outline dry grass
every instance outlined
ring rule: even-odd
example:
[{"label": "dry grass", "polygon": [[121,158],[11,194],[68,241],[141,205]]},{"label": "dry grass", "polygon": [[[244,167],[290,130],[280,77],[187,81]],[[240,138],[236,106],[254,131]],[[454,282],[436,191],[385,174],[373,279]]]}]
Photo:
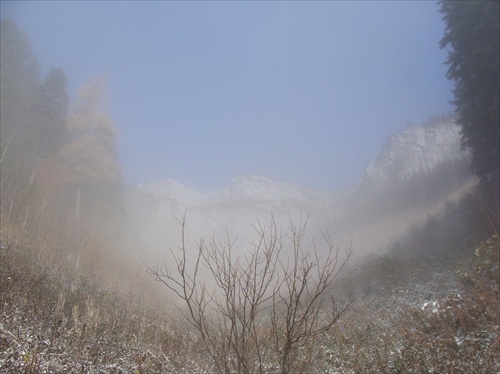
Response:
[{"label": "dry grass", "polygon": [[[36,245],[22,239],[23,235],[6,223],[2,228],[0,256],[0,308],[2,317],[0,327],[0,372],[5,373],[23,372],[28,373],[72,373],[147,372],[159,373],[163,372],[190,371],[189,362],[206,362],[201,346],[196,345],[183,320],[167,315],[167,311],[144,303],[145,298],[128,290],[127,294],[119,291],[104,288],[93,279],[82,275],[75,275],[71,268],[60,264],[56,270],[49,264],[38,261]],[[190,359],[185,358],[177,352],[190,352]]]},{"label": "dry grass", "polygon": [[[34,241],[25,231],[2,221],[0,260],[0,373],[7,373],[114,373],[210,373],[216,370],[199,337],[172,307],[156,299],[165,297],[148,286],[146,280],[123,284],[132,270],[126,262],[121,262],[94,243],[93,248],[85,248],[89,256],[81,256],[80,272],[75,274],[73,261],[54,256],[57,250]],[[457,373],[466,372],[491,373],[500,371],[499,272],[499,238],[492,237],[460,257],[439,268],[424,263],[406,262],[402,259],[388,257],[365,264],[363,271],[349,278],[350,290],[357,295],[357,300],[343,317],[328,331],[311,340],[297,352],[297,365],[294,372],[343,373],[397,372],[401,373],[442,372]],[[93,277],[89,270],[97,266],[110,269],[107,276]],[[270,359],[264,372],[278,372],[279,366]],[[397,279],[402,273],[406,279]]]},{"label": "dry grass", "polygon": [[[466,263],[458,264],[444,273],[428,273],[429,278],[427,282],[388,289],[385,293],[362,299],[325,339],[323,345],[328,348],[328,358],[332,365],[342,372],[448,373],[492,373],[500,371],[500,329],[498,312],[500,308],[498,275],[499,252],[498,239],[493,237],[478,246]],[[446,290],[442,285],[453,279],[455,284]]]}]

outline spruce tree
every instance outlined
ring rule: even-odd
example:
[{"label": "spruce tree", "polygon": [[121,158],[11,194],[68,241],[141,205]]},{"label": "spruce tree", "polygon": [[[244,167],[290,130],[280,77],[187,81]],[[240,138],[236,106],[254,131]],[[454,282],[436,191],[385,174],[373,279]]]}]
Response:
[{"label": "spruce tree", "polygon": [[472,151],[472,170],[480,179],[482,185],[498,188],[499,168],[499,122],[500,82],[499,78],[500,70],[499,60],[500,36],[500,1],[440,1],[441,11],[446,26],[443,38],[440,43],[441,48],[450,48],[447,61],[449,68],[446,76],[455,83],[454,91],[456,110],[458,114],[458,120],[462,127],[463,145]]}]

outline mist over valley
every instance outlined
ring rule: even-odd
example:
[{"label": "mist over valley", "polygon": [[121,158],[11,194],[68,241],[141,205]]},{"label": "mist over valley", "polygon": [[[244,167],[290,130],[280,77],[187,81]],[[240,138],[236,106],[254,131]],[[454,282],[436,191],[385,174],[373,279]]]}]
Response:
[{"label": "mist over valley", "polygon": [[[475,186],[476,182],[468,168],[470,157],[468,151],[461,149],[459,129],[452,115],[438,115],[421,124],[405,126],[381,145],[379,153],[369,162],[358,183],[344,190],[332,191],[317,191],[290,183],[248,173],[235,178],[231,185],[217,192],[205,193],[198,192],[173,180],[144,184],[130,190],[131,201],[128,205],[128,214],[133,217],[135,209],[149,212],[150,216],[140,228],[142,238],[155,238],[159,240],[143,247],[138,255],[148,256],[158,252],[162,257],[164,249],[177,246],[179,225],[175,217],[182,218],[185,213],[189,236],[193,239],[229,236],[236,240],[237,253],[243,253],[256,235],[254,227],[258,220],[267,225],[273,216],[279,227],[287,228],[291,221],[307,220],[308,241],[321,235],[321,230],[328,230],[338,243],[349,245],[352,239],[357,256],[380,251],[385,244],[402,234],[412,226],[423,222],[431,214],[436,214],[450,201],[456,201]],[[141,201],[148,202],[141,207]]]},{"label": "mist over valley", "polygon": [[436,2],[1,2],[0,126],[0,373],[281,373],[500,373],[500,285],[499,112],[500,68],[499,1],[443,1]]}]

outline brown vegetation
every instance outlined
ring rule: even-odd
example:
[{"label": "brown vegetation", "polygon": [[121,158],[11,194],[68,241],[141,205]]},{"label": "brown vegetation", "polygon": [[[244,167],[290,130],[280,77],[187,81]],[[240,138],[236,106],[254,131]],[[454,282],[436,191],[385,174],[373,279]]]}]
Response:
[{"label": "brown vegetation", "polygon": [[[276,266],[275,271],[289,276],[278,278],[282,286],[291,281],[294,268],[299,276],[304,267],[318,271],[317,261],[304,262],[311,257],[302,256],[287,269],[285,263],[265,256],[279,237],[270,235],[273,228],[264,229],[260,250],[238,260],[224,263],[224,246],[206,247],[199,260],[227,266],[213,269],[226,283],[226,292],[232,291],[233,298],[194,299],[195,317],[200,317],[212,350],[208,350],[200,330],[167,304],[165,295],[153,290],[147,278],[124,284],[134,268],[107,253],[102,247],[95,246],[92,256],[81,256],[79,273],[74,271],[74,262],[54,255],[61,250],[30,239],[29,233],[6,221],[1,221],[0,304],[2,316],[0,324],[0,372],[27,372],[95,373],[106,372],[163,373],[225,372],[332,372],[494,372],[500,370],[499,339],[499,242],[495,235],[475,246],[469,246],[450,259],[449,253],[433,252],[433,258],[388,255],[372,259],[349,276],[335,279],[333,291],[338,302],[349,302],[351,294],[357,298],[348,309],[330,315],[332,306],[317,304],[313,314],[306,315],[306,303],[298,303],[299,298],[292,297],[295,288],[276,294],[275,283],[268,283],[268,292],[245,294],[245,285],[253,279],[251,269],[264,269],[266,262]],[[299,326],[302,320],[305,325],[291,333],[306,331],[308,338],[293,346],[285,367],[282,347],[296,335],[286,335],[285,322]],[[93,261],[115,275],[101,278],[85,272]],[[248,307],[257,307],[261,314],[247,315],[238,297],[247,298]],[[209,308],[220,308],[210,321],[204,313],[205,301],[216,302]],[[313,280],[303,283],[299,277],[296,290],[320,284]],[[231,286],[237,278],[242,286],[237,293]],[[228,354],[225,363],[215,361],[223,352]],[[272,302],[269,315],[262,314]],[[223,325],[224,318],[235,325]],[[250,286],[252,292],[262,289]]]},{"label": "brown vegetation", "polygon": [[[351,246],[344,256],[326,232],[323,236],[327,250],[322,257],[314,245],[312,250],[305,249],[303,242],[306,224],[301,222],[297,225],[290,221],[288,235],[283,234],[273,219],[268,227],[259,224],[255,227],[257,239],[245,255],[235,258],[232,249],[234,242],[228,238],[224,243],[214,237],[207,245],[203,239],[198,243],[197,254],[193,254],[193,270],[188,267],[188,249],[185,243],[185,217],[181,220],[182,244],[178,254],[171,250],[173,259],[172,266],[148,267],[148,272],[174,292],[187,308],[187,312],[180,311],[198,332],[215,365],[217,372],[232,373],[268,372],[269,368],[274,368],[283,373],[296,372],[303,364],[299,351],[333,326],[347,310],[352,300],[348,301],[339,308],[331,294],[332,285],[352,254]],[[205,267],[215,285],[212,290],[200,273],[200,267]]]}]

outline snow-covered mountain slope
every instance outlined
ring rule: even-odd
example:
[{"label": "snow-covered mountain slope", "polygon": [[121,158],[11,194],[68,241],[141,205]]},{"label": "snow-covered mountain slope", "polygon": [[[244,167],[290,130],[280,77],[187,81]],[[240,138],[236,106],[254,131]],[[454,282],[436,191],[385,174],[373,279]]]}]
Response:
[{"label": "snow-covered mountain slope", "polygon": [[138,186],[138,190],[148,194],[168,204],[178,205],[186,207],[199,206],[207,203],[211,200],[209,195],[198,192],[187,186],[185,186],[174,180],[169,179],[156,183],[143,184]]},{"label": "snow-covered mountain slope", "polygon": [[[202,194],[171,180],[138,186],[139,191],[155,198],[158,203],[155,222],[153,226],[160,228],[163,233],[171,237],[178,234],[179,225],[174,216],[181,219],[186,212],[187,218],[187,223],[186,227],[195,238],[216,236],[220,238],[228,234],[232,238],[238,237],[236,248],[240,246],[244,250],[248,243],[257,238],[255,226],[259,222],[265,226],[269,225],[272,219],[276,222],[277,226],[286,229],[291,218],[294,222],[309,219],[308,227],[309,231],[325,222],[325,215],[335,210],[334,195],[323,191],[315,191],[286,182],[276,181],[270,178],[249,174],[244,174],[234,179],[231,185],[217,192]],[[150,233],[150,228],[145,236],[149,238],[158,235]]]},{"label": "snow-covered mountain slope", "polygon": [[232,185],[228,188],[223,190],[220,195],[221,198],[229,201],[240,200],[245,200],[257,202],[265,202],[270,205],[277,207],[287,205],[289,206],[298,205],[305,207],[310,206],[316,207],[331,203],[331,194],[320,191],[314,191],[301,186],[285,182],[278,182],[269,178],[248,173],[238,177],[234,180]]},{"label": "snow-covered mountain slope", "polygon": [[461,149],[461,141],[460,126],[450,117],[444,117],[427,124],[418,126],[408,125],[396,134],[389,138],[379,154],[368,165],[365,171],[365,182],[376,188],[386,186],[390,183],[399,183],[409,179],[414,175],[424,172],[428,172],[443,162],[469,158],[470,153]]},{"label": "snow-covered mountain slope", "polygon": [[315,207],[330,204],[332,199],[331,194],[321,191],[314,191],[301,186],[286,182],[279,182],[267,177],[247,173],[235,178],[230,186],[225,188],[218,192],[203,194],[172,180],[168,180],[156,183],[141,185],[137,189],[161,200],[175,209],[176,207],[187,208],[199,207],[221,203],[237,202],[241,203],[264,204],[273,209],[283,207]]}]

